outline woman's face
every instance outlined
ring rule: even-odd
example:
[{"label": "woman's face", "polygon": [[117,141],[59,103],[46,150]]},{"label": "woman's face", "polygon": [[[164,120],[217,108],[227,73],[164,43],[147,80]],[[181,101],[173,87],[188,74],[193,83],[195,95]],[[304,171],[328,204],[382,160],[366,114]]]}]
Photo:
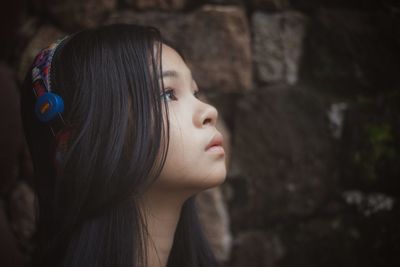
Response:
[{"label": "woman's face", "polygon": [[180,191],[190,193],[196,193],[202,190],[218,185],[224,181],[226,174],[225,154],[224,150],[220,148],[206,149],[213,137],[220,135],[216,128],[216,124],[218,113],[215,107],[201,101],[198,97],[198,93],[199,89],[192,77],[189,69],[179,54],[173,49],[168,46],[163,44],[162,51],[162,67],[165,92],[162,96],[167,103],[169,112],[170,132],[169,148],[164,166],[159,177],[152,186],[160,189],[172,191]]}]

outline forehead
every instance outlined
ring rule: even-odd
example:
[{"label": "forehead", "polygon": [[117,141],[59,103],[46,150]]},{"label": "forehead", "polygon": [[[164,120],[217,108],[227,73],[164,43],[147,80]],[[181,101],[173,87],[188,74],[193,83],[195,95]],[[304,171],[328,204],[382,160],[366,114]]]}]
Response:
[{"label": "forehead", "polygon": [[170,70],[174,70],[180,73],[186,73],[190,71],[180,55],[173,49],[170,47],[164,44],[162,44],[162,65],[163,71]]}]

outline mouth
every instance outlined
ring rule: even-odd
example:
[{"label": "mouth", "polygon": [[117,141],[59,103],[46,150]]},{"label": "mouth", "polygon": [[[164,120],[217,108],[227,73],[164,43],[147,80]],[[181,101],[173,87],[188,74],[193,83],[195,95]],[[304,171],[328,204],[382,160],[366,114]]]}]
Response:
[{"label": "mouth", "polygon": [[223,136],[218,131],[213,137],[206,147],[205,150],[209,152],[213,152],[224,153],[224,149],[222,145],[223,145]]},{"label": "mouth", "polygon": [[221,146],[213,146],[209,148],[206,151],[210,153],[213,153],[224,154],[225,152],[224,148]]}]

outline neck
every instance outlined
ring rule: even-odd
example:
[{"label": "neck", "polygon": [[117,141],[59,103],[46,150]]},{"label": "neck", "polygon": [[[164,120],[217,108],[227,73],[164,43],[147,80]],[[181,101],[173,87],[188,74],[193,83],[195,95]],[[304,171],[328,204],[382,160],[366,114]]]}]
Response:
[{"label": "neck", "polygon": [[147,267],[166,267],[168,259],[173,244],[175,231],[179,220],[182,206],[186,198],[178,196],[180,194],[166,194],[165,191],[161,193],[151,189],[144,194],[142,204],[146,222],[147,234]]}]

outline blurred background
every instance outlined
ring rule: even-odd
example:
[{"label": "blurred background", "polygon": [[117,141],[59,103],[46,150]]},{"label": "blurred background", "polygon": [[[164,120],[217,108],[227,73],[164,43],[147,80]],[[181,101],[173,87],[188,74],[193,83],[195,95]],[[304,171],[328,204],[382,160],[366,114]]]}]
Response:
[{"label": "blurred background", "polygon": [[1,2],[0,97],[1,122],[0,155],[0,266],[21,266],[29,261],[34,244],[29,240],[35,230],[33,211],[32,165],[22,132],[19,109],[19,85],[35,54],[57,38],[84,28],[118,22],[154,25],[181,50],[207,100],[219,109],[219,129],[225,136],[229,174],[224,185],[200,194],[198,200],[201,218],[218,259],[224,267],[373,266],[400,266],[400,1],[396,0],[98,0],[14,0]]}]

